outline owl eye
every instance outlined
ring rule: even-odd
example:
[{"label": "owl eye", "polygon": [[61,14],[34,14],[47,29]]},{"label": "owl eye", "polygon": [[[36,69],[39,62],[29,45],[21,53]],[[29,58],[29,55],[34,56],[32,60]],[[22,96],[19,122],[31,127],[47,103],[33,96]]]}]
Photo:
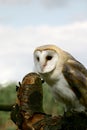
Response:
[{"label": "owl eye", "polygon": [[48,56],[47,55],[46,60],[51,60],[52,58],[52,56]]},{"label": "owl eye", "polygon": [[39,61],[39,57],[36,57],[37,61]]}]

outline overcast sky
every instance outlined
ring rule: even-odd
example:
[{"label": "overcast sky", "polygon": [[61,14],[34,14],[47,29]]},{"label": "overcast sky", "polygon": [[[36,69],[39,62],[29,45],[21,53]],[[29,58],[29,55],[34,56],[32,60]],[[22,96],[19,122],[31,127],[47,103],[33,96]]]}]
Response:
[{"label": "overcast sky", "polygon": [[82,63],[83,63],[86,68],[87,66],[87,0],[0,0],[0,74],[0,84],[3,84],[10,81],[17,81],[15,82],[21,81],[24,76],[28,73],[34,71],[33,68],[33,52],[36,47],[41,45],[48,44],[54,44],[58,46],[64,50],[69,52],[70,53]]}]

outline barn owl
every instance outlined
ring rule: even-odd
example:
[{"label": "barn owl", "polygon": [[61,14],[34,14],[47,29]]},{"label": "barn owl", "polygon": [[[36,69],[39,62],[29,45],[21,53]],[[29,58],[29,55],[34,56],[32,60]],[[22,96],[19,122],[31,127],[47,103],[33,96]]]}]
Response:
[{"label": "barn owl", "polygon": [[70,54],[69,53],[54,45],[42,45],[44,46],[37,47],[34,51],[34,62],[36,70],[48,85],[49,85],[52,92],[53,96],[56,100],[56,101],[61,102],[64,106],[65,111],[72,110],[79,111],[77,112],[85,111],[87,107],[87,71],[85,67]]}]

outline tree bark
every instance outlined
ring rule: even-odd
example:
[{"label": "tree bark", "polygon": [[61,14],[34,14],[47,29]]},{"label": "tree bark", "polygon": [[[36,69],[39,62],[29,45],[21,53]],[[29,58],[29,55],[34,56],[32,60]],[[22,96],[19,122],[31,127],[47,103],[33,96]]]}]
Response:
[{"label": "tree bark", "polygon": [[0,111],[7,111],[8,112],[12,110],[13,105],[8,105],[4,104],[6,105],[0,104]]}]

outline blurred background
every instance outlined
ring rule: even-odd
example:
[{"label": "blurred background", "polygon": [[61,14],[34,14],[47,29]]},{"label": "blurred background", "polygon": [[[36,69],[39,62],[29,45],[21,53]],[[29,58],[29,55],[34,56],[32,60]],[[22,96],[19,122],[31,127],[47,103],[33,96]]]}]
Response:
[{"label": "blurred background", "polygon": [[[24,76],[28,73],[34,71],[33,58],[33,52],[36,47],[39,46],[46,44],[54,44],[67,51],[73,55],[73,56],[87,67],[87,1],[85,0],[0,0],[0,74],[0,104],[10,104],[14,103],[16,98],[16,94],[15,87],[18,82],[21,81]],[[57,113],[59,114],[63,112],[63,111],[59,104],[55,104],[52,96],[49,91],[49,89],[45,84],[44,91],[44,108],[47,113]],[[10,113],[4,112],[0,112],[0,130],[16,130],[15,126],[10,119]],[[49,101],[50,105],[48,107],[48,103]]]}]

